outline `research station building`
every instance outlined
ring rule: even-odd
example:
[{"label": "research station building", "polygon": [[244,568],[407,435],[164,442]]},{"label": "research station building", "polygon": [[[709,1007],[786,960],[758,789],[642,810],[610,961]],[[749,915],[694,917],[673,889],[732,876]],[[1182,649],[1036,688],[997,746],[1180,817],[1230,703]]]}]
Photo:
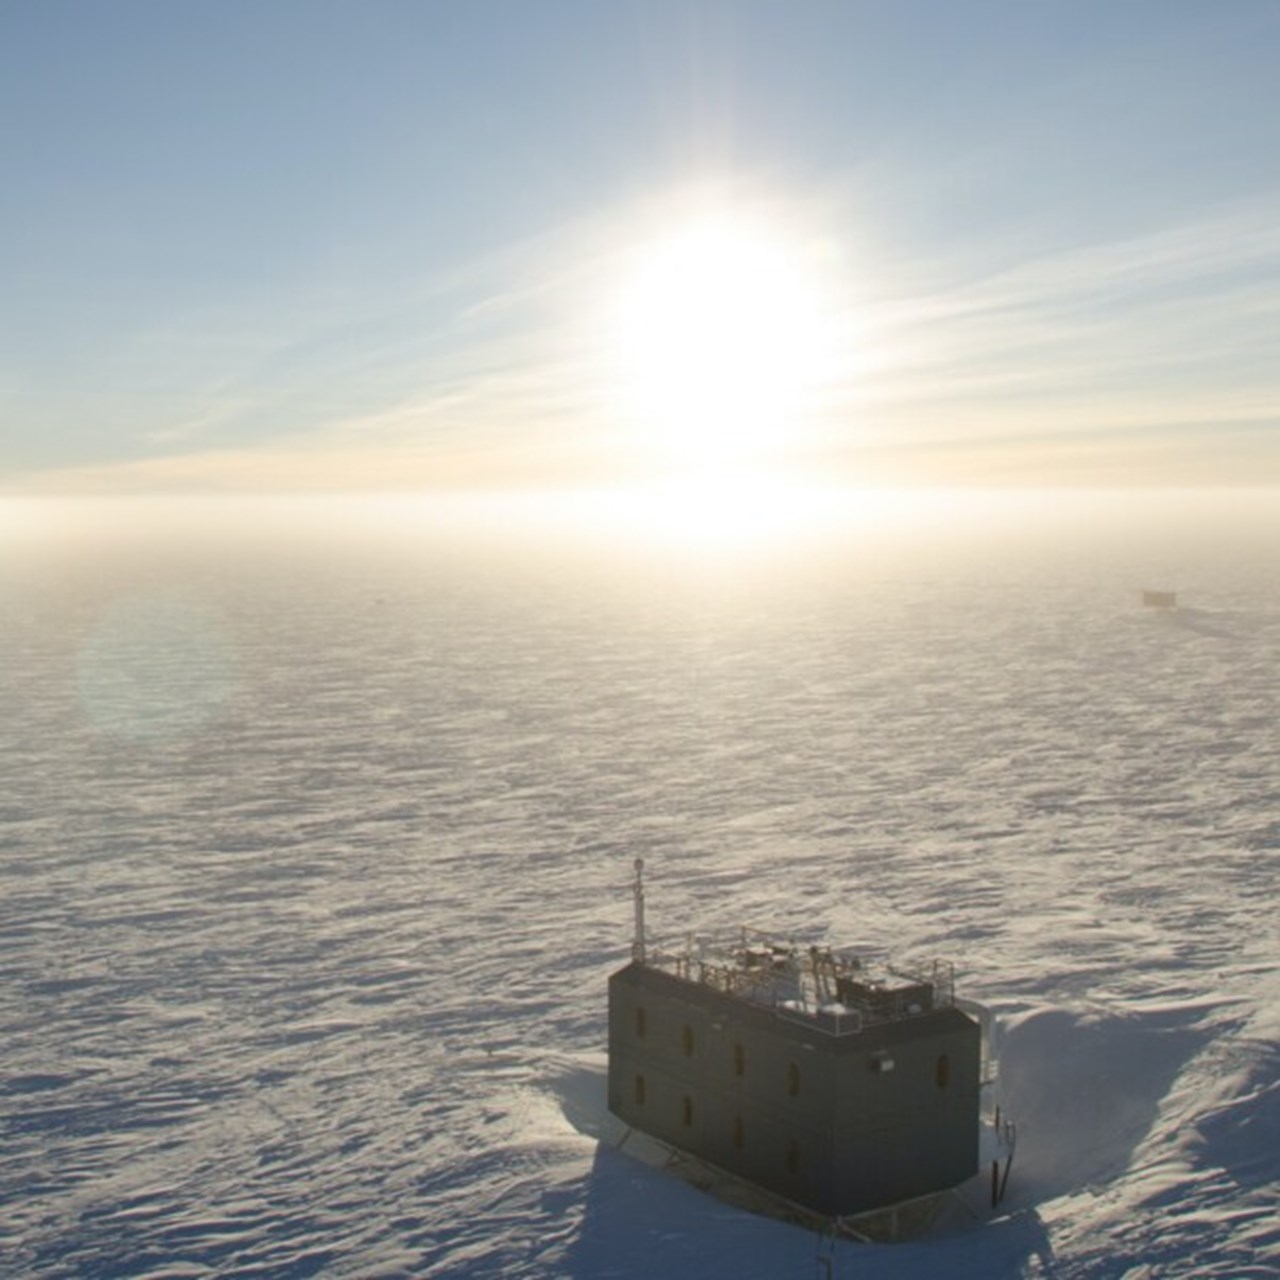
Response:
[{"label": "research station building", "polygon": [[746,930],[719,944],[701,938],[671,953],[648,950],[644,938],[642,889],[638,864],[636,886],[637,929],[632,961],[609,977],[609,1108],[629,1126],[796,1205],[825,1216],[849,1217],[925,1197],[963,1183],[978,1172],[982,1035],[979,1023],[955,1005],[950,970],[937,964],[922,974],[869,966],[855,957],[818,946],[803,947]]}]

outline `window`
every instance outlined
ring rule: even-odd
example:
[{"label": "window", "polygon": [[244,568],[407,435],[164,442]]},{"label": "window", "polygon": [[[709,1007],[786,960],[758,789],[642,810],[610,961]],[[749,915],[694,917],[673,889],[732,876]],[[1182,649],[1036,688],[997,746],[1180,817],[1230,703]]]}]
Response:
[{"label": "window", "polygon": [[637,1038],[644,1038],[646,1034],[647,1024],[646,1011],[643,1006],[637,1006],[635,1010],[635,1027]]},{"label": "window", "polygon": [[788,1143],[786,1155],[786,1166],[788,1173],[794,1174],[798,1172],[800,1161],[800,1156],[798,1144],[793,1140]]},{"label": "window", "polygon": [[734,1117],[732,1128],[732,1143],[735,1149],[741,1150],[744,1145],[744,1128],[741,1115],[737,1113]]},{"label": "window", "polygon": [[690,1095],[684,1095],[682,1101],[682,1121],[685,1127],[691,1127],[693,1123],[693,1101]]},{"label": "window", "polygon": [[736,1077],[743,1077],[745,1073],[745,1051],[742,1043],[735,1043],[733,1050],[733,1072]]},{"label": "window", "polygon": [[685,1056],[692,1056],[694,1051],[694,1035],[693,1030],[690,1025],[685,1024],[682,1030],[682,1045]]},{"label": "window", "polygon": [[948,1055],[944,1054],[937,1057],[935,1075],[936,1081],[938,1089],[946,1089],[949,1082],[949,1059]]},{"label": "window", "polygon": [[636,1074],[634,1082],[634,1097],[636,1105],[644,1105],[646,1098],[646,1084],[644,1074]]},{"label": "window", "polygon": [[794,1097],[798,1095],[800,1088],[800,1072],[797,1064],[793,1062],[788,1065],[787,1076],[787,1091],[788,1095]]}]

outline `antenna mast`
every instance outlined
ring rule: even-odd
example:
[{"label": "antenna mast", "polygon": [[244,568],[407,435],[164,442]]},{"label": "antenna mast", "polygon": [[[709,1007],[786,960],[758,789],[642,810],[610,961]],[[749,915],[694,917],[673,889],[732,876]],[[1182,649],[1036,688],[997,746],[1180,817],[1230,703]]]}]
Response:
[{"label": "antenna mast", "polygon": [[635,878],[633,885],[634,907],[634,933],[632,945],[632,957],[634,961],[644,964],[646,957],[646,949],[644,911],[644,894],[643,879],[644,859],[636,858],[634,862]]}]

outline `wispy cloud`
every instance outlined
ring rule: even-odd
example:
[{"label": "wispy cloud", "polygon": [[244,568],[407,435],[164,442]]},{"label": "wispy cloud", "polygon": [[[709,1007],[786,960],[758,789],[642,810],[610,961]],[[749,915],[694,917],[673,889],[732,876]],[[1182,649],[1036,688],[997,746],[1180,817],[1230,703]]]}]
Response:
[{"label": "wispy cloud", "polygon": [[[408,281],[391,297],[317,290],[261,315],[204,314],[133,339],[117,359],[151,389],[137,401],[131,455],[10,478],[7,488],[308,488],[541,484],[619,477],[643,462],[620,426],[597,325],[602,301],[640,224],[611,211],[489,253],[435,278]],[[1125,471],[1137,476],[1280,481],[1280,447],[1273,443],[1280,382],[1280,200],[1110,239],[1055,248],[983,274],[966,274],[939,258],[897,278],[883,277],[856,303],[853,375],[830,390],[826,412],[794,441],[796,456],[837,475],[861,476],[880,465],[902,479],[939,473],[1057,479]]]},{"label": "wispy cloud", "polygon": [[[905,447],[947,442],[983,448],[997,430],[1012,449],[1019,440],[1029,459],[1064,433],[1075,433],[1080,449],[1130,448],[1135,431],[1197,427],[1199,446],[1211,459],[1224,426],[1273,422],[1280,399],[1280,374],[1272,357],[1280,337],[1280,205],[1232,212],[1119,240],[1056,250],[984,277],[926,285],[922,291],[880,301],[870,326],[880,351],[861,383],[850,386],[841,411],[862,424],[862,432]],[[1259,441],[1258,462],[1280,480],[1276,454]],[[1190,449],[1193,431],[1181,430],[1178,450]],[[828,444],[838,444],[839,424],[828,430]]]}]

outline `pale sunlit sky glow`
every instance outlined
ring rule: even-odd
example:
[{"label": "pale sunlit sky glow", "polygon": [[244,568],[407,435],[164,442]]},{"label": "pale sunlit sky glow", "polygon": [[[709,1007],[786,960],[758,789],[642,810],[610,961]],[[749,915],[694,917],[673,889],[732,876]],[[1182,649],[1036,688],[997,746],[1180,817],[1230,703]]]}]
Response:
[{"label": "pale sunlit sky glow", "polygon": [[1271,2],[1102,4],[582,3],[94,5],[53,0],[0,13],[0,150],[6,178],[0,198],[0,495],[649,489],[729,513],[771,483],[793,496],[807,487],[1268,485],[1280,480],[1280,8]]},{"label": "pale sunlit sky glow", "polygon": [[789,243],[783,232],[758,229],[717,211],[692,220],[641,251],[618,296],[620,406],[641,439],[647,439],[676,464],[708,470],[785,451],[821,403],[822,392],[836,385],[841,354],[852,348],[821,296],[821,264],[803,262],[801,243]]}]

